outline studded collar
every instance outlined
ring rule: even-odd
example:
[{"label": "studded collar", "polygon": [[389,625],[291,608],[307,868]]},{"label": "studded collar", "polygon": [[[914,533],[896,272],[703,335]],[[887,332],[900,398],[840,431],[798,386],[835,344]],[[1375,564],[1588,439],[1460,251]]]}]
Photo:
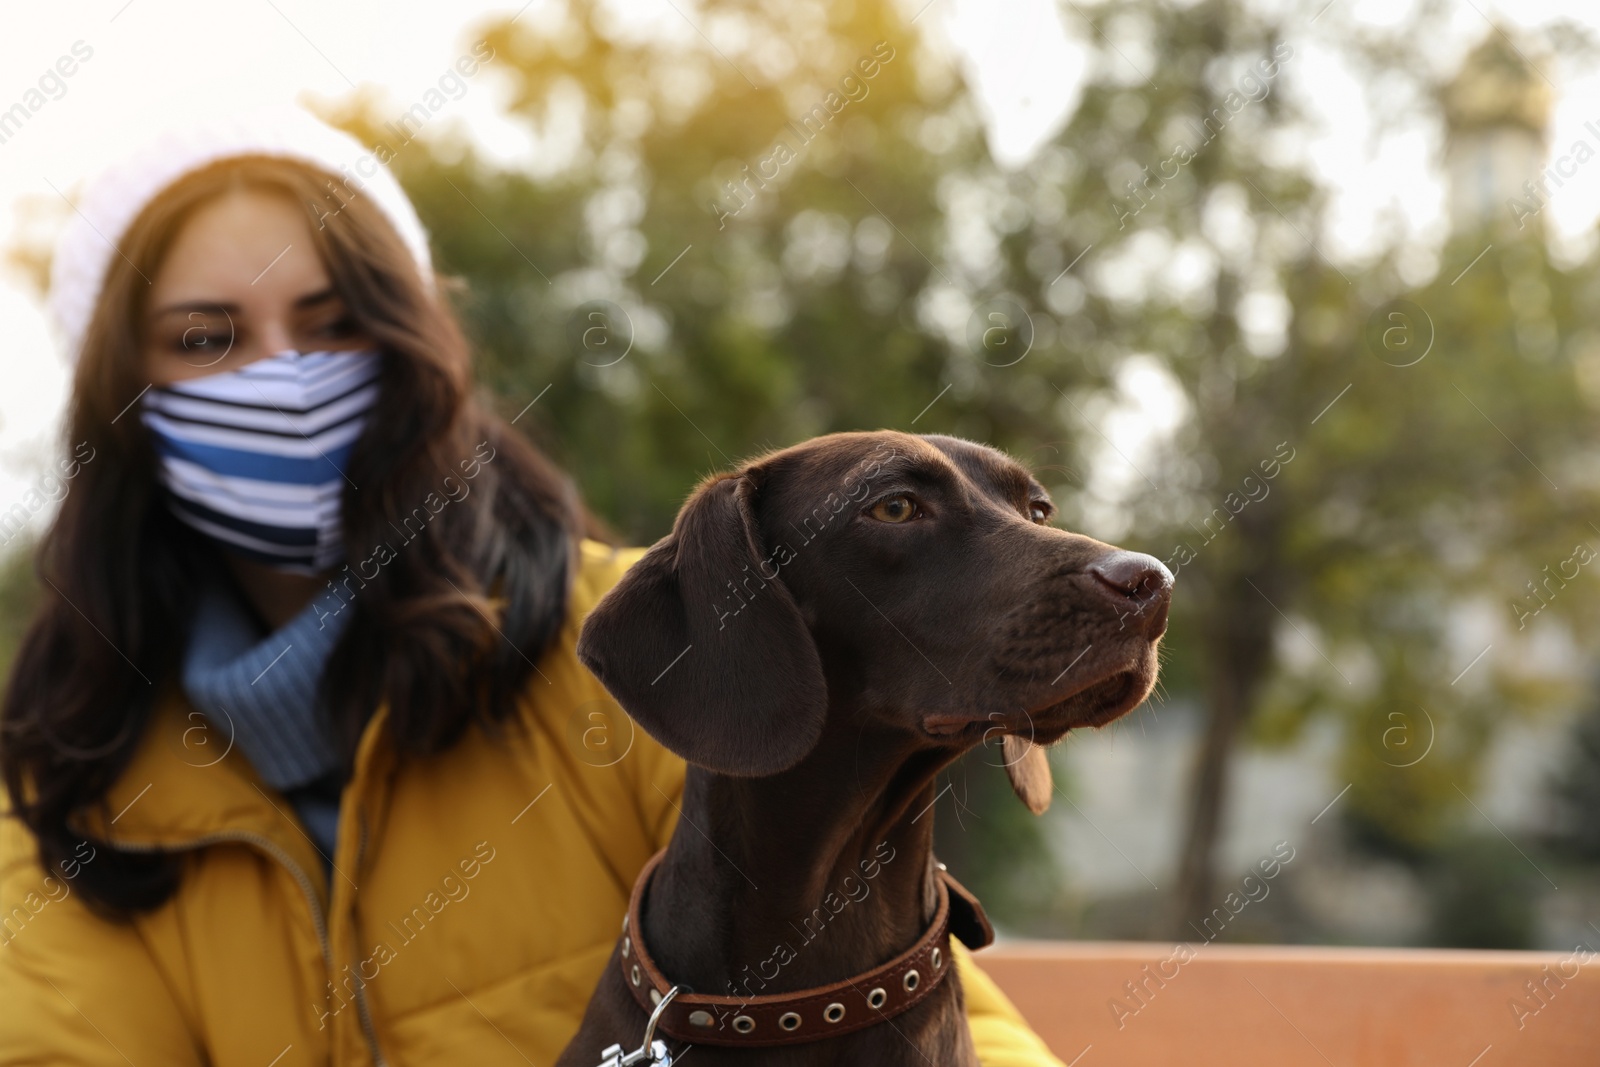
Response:
[{"label": "studded collar", "polygon": [[[984,947],[993,941],[993,931],[978,899],[949,874],[943,864],[936,864],[937,906],[929,927],[911,947],[881,966],[828,985],[779,994],[741,997],[700,994],[680,989],[659,1014],[658,1029],[681,1042],[737,1047],[756,1047],[801,1044],[864,1029],[906,1011],[934,992],[953,967],[947,940],[952,932],[972,950]],[[665,848],[646,863],[635,882],[616,957],[626,986],[645,1013],[654,1014],[674,984],[661,973],[640,937],[642,904],[652,875],[665,855]]]}]

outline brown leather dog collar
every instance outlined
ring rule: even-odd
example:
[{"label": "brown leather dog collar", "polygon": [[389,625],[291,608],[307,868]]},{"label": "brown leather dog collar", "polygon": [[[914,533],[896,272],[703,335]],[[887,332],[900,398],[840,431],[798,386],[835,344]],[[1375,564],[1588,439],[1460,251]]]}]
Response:
[{"label": "brown leather dog collar", "polygon": [[[657,1029],[678,1040],[691,1043],[741,1047],[799,1044],[858,1031],[904,1012],[932,993],[942,982],[952,966],[947,938],[953,933],[972,950],[991,944],[994,932],[978,900],[938,863],[936,867],[937,907],[930,926],[911,947],[884,965],[832,984],[781,994],[741,997],[700,994],[680,990],[660,1015]],[[618,958],[624,983],[645,1013],[652,1014],[673,985],[659,970],[639,936],[642,904],[651,876],[665,854],[664,848],[645,864],[634,885],[619,944]]]}]

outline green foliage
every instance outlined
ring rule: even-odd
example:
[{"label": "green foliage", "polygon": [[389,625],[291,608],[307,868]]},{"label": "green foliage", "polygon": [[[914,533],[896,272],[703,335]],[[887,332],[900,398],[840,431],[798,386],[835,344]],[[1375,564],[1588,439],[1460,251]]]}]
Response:
[{"label": "green foliage", "polygon": [[[1443,846],[1497,723],[1570,701],[1571,689],[1522,664],[1520,630],[1458,685],[1453,680],[1478,649],[1460,647],[1459,616],[1489,609],[1514,628],[1513,600],[1585,535],[1594,482],[1573,477],[1575,456],[1596,443],[1576,361],[1599,334],[1596,272],[1555,268],[1535,240],[1463,233],[1443,250],[1438,277],[1415,292],[1400,281],[1398,243],[1358,269],[1326,260],[1331,204],[1318,175],[1270,146],[1307,122],[1284,87],[1304,65],[1279,23],[1236,0],[1180,5],[1148,0],[1077,10],[1098,53],[1070,124],[1025,167],[1008,173],[992,164],[961,80],[888,2],[797,8],[754,0],[721,0],[697,9],[700,25],[740,25],[742,49],[628,32],[590,0],[573,0],[556,31],[498,22],[484,34],[512,88],[512,113],[540,136],[560,128],[562,108],[577,100],[578,148],[566,166],[538,179],[407,148],[393,161],[433,235],[442,268],[462,278],[461,305],[489,388],[528,431],[573,472],[596,509],[634,542],[659,537],[696,479],[747,455],[831,430],[888,427],[960,434],[995,443],[1045,471],[1070,527],[1091,514],[1079,472],[1100,438],[1085,414],[1136,354],[1154,358],[1184,395],[1184,422],[1139,473],[1127,546],[1153,552],[1179,571],[1165,687],[1198,698],[1247,737],[1288,744],[1313,716],[1335,714],[1346,728],[1341,768],[1353,784],[1345,817],[1371,846],[1419,857]],[[1444,9],[1425,3],[1395,33],[1371,37],[1326,19],[1321,35],[1359,69],[1388,72],[1383,115],[1431,113],[1439,90],[1400,44],[1437,29]],[[975,340],[966,315],[1000,296],[1032,315],[1033,348],[1015,363]],[[995,820],[994,840],[1033,850],[1036,833],[994,773],[969,775],[972,816]],[[1411,301],[1407,328],[1432,335],[1428,356],[1409,367],[1370,340],[1398,297]],[[885,48],[894,52],[812,139],[795,138],[793,123]],[[1420,708],[1437,738],[1426,758],[1408,767],[1390,744],[1396,713],[1416,727]],[[1537,624],[1594,634],[1593,598],[1566,595]],[[1250,299],[1286,308],[1281,338],[1253,336],[1241,308]],[[1139,39],[1159,78],[1143,78],[1112,41]],[[358,99],[341,120],[372,137],[380,117]]]},{"label": "green foliage", "polygon": [[[938,73],[895,8],[877,3],[797,12],[777,5],[713,5],[707,18],[738,12],[755,40],[781,41],[789,73],[753,87],[738,70],[757,61],[626,34],[579,1],[561,34],[546,37],[503,23],[485,33],[513,90],[515,113],[535,129],[545,128],[556,99],[583,100],[582,148],[570,166],[552,181],[489,171],[471,157],[446,165],[408,148],[393,161],[434,238],[441,267],[466,282],[461,307],[480,354],[481,377],[512,416],[539,395],[525,422],[578,478],[593,505],[634,541],[659,537],[698,477],[760,451],[835,430],[908,427],[952,379],[954,387],[914,428],[963,434],[1061,462],[1072,458],[1058,438],[1055,386],[1080,377],[1061,347],[1003,371],[917,324],[918,306],[932,284],[960,286],[940,250],[947,219],[941,207],[952,171],[984,159],[980,131],[954,81],[932,90],[922,83]],[[853,74],[868,90],[803,143],[791,121]],[[380,124],[357,100],[340,121],[373,139]],[[762,168],[779,140],[795,148],[798,159]],[[932,124],[954,143],[938,154],[923,146]],[[745,165],[779,175],[764,188],[741,173]],[[864,59],[878,63],[874,77],[860,75]]]},{"label": "green foliage", "polygon": [[[552,152],[573,129],[571,158],[532,177],[417,139],[391,161],[421,214],[477,352],[479,379],[501,410],[572,472],[593,507],[634,544],[659,538],[697,479],[749,455],[828,431],[885,427],[968,436],[1007,449],[1042,473],[1070,527],[1158,555],[1179,573],[1163,685],[1202,703],[1227,737],[1288,745],[1316,716],[1333,717],[1344,731],[1338,770],[1351,787],[1338,815],[1365,846],[1433,871],[1441,944],[1522,944],[1531,913],[1492,846],[1459,836],[1481,760],[1502,723],[1570,705],[1578,689],[1538,660],[1539,641],[1593,645],[1598,601],[1571,578],[1550,577],[1581,543],[1600,544],[1593,463],[1600,378],[1600,271],[1553,263],[1532,231],[1459,233],[1441,250],[1435,278],[1412,287],[1398,239],[1359,265],[1334,266],[1324,253],[1337,222],[1323,178],[1291,151],[1307,124],[1287,83],[1307,77],[1299,13],[1284,23],[1239,0],[1140,0],[1067,10],[1094,54],[1081,100],[1066,127],[1023,168],[1003,171],[989,158],[976,108],[955,67],[887,0],[822,5],[710,0],[684,15],[707,33],[642,34],[616,22],[596,0],[571,0],[558,24],[502,19],[483,30],[516,120]],[[981,749],[951,774],[961,813],[940,802],[939,848],[1008,926],[1025,930],[1060,905],[1042,835]],[[1083,470],[1103,445],[1097,413],[1137,358],[1154,364],[1182,397],[1181,424],[1137,465],[1126,537],[1098,529]],[[1410,47],[1443,27],[1448,6],[1426,1],[1389,31],[1368,35],[1332,13],[1318,23],[1318,41],[1364,72],[1388,121],[1437,118],[1438,85]],[[0,671],[36,596],[25,553],[10,555],[0,573]],[[330,115],[372,144],[386,139],[382,107],[358,95]],[[1002,298],[1029,315],[987,343],[988,303]],[[1428,354],[1408,367],[1382,340],[1391,327]],[[1282,335],[1253,331],[1248,305],[1280,308]],[[1249,71],[1266,92],[1240,104]],[[821,132],[796,133],[808,114]]]},{"label": "green foliage", "polygon": [[[1238,109],[1211,141],[1198,142],[1198,117],[1232,112],[1223,95],[1276,59],[1278,85],[1299,75],[1289,41],[1273,22],[1222,0],[1175,9],[1163,4],[1125,4],[1090,12],[1101,33],[1129,32],[1148,42],[1160,84],[1113,76],[1091,85],[1060,142],[1076,156],[1066,203],[1105,208],[1072,230],[1094,240],[1096,260],[1146,265],[1145,280],[1114,301],[1090,289],[1078,314],[1125,352],[1154,352],[1182,389],[1190,416],[1158,459],[1140,463],[1135,544],[1180,565],[1171,639],[1197,667],[1196,687],[1215,719],[1230,707],[1256,738],[1287,743],[1313,715],[1336,714],[1346,730],[1342,769],[1354,784],[1346,812],[1364,836],[1404,850],[1440,846],[1499,722],[1571,704],[1574,686],[1529,661],[1534,633],[1511,602],[1592,534],[1596,484],[1579,467],[1596,446],[1592,401],[1579,387],[1580,357],[1592,345],[1600,287],[1592,264],[1558,270],[1532,232],[1459,233],[1442,251],[1437,278],[1413,292],[1400,280],[1398,243],[1360,269],[1328,262],[1332,210],[1317,175],[1269,146],[1302,126],[1291,93],[1276,90]],[[1338,41],[1347,59],[1388,71],[1381,114],[1431,114],[1437,88],[1419,65],[1394,63],[1393,42],[1429,33],[1441,12],[1425,4],[1391,39]],[[1431,336],[1431,349],[1414,365],[1373,343],[1369,324],[1401,297],[1415,305],[1407,327]],[[1405,769],[1382,741],[1392,712],[1416,718],[1420,707],[1432,715],[1440,742],[1422,762]],[[1595,635],[1594,597],[1557,594],[1536,626],[1584,643]],[[1281,301],[1286,323],[1280,339],[1250,337],[1241,303],[1251,293]],[[1464,648],[1461,621],[1488,615],[1494,651],[1459,683],[1455,679],[1491,638]],[[1203,282],[1184,292],[1162,270],[1182,256],[1203,264]],[[1195,149],[1173,179],[1160,166],[1174,142]],[[1273,478],[1260,465],[1286,446],[1294,455]]]},{"label": "green foliage", "polygon": [[[961,183],[988,182],[1012,206],[1012,224],[1033,216],[992,171],[972,103],[949,67],[923,49],[905,14],[887,2],[800,8],[762,3],[707,4],[694,18],[737,20],[762,54],[638,36],[612,24],[590,0],[573,0],[561,31],[543,34],[506,22],[486,29],[501,74],[512,82],[513,113],[536,132],[552,129],[562,101],[581,100],[581,147],[565,170],[542,179],[490,170],[471,154],[450,163],[408,146],[392,162],[431,234],[441,270],[460,278],[459,306],[479,357],[479,376],[504,412],[524,428],[575,476],[591,506],[631,542],[646,544],[664,534],[696,480],[753,454],[827,432],[889,427],[956,434],[1006,447],[1034,465],[1070,507],[1077,444],[1061,425],[1062,392],[1098,379],[1108,353],[1088,359],[1068,337],[1041,331],[1022,361],[967,343],[964,310],[940,318],[937,305],[1008,293],[999,261],[978,272],[950,253],[951,203]],[[940,832],[1003,924],[1025,921],[1059,888],[1042,836],[997,767],[970,765],[951,775],[965,778],[963,820],[984,832],[962,838],[947,801]],[[382,116],[359,97],[332,117],[372,143],[381,140]],[[1050,241],[1058,274],[1072,242]],[[788,163],[772,163],[780,141],[797,153]],[[829,101],[848,74],[858,87]],[[1047,179],[1035,193],[1058,195]]]},{"label": "green foliage", "polygon": [[1449,948],[1524,949],[1533,947],[1535,928],[1534,892],[1541,884],[1540,877],[1514,845],[1499,836],[1474,835],[1454,840],[1439,852],[1427,871],[1433,904],[1428,944]]},{"label": "green foliage", "polygon": [[1557,845],[1576,858],[1593,863],[1600,860],[1600,698],[1600,687],[1590,695],[1590,706],[1573,724],[1567,757],[1553,784],[1558,816],[1551,835]]},{"label": "green foliage", "polygon": [[39,586],[32,567],[32,541],[10,545],[0,557],[0,685],[9,677],[12,663],[27,626],[31,620],[39,602]]}]

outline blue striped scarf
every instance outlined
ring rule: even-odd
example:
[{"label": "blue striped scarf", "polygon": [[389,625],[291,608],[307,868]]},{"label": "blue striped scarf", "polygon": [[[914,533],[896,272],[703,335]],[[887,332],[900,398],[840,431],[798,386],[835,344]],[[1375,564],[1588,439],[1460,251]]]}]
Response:
[{"label": "blue striped scarf", "polygon": [[192,704],[204,714],[216,737],[235,744],[265,782],[283,793],[296,809],[327,865],[331,865],[338,819],[339,759],[329,716],[317,693],[327,657],[353,612],[339,610],[346,605],[330,590],[321,591],[304,609],[279,628],[267,634],[227,582],[218,577],[202,585],[182,668],[182,684]]}]

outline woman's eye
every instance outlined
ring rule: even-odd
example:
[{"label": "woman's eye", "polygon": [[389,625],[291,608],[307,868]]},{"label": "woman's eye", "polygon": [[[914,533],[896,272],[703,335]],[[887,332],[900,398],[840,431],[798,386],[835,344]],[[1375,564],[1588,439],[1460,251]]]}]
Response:
[{"label": "woman's eye", "polygon": [[232,339],[231,335],[219,334],[196,330],[187,332],[173,340],[170,346],[171,350],[183,354],[202,354],[213,355],[228,348]]},{"label": "woman's eye", "polygon": [[168,349],[182,355],[200,355],[214,357],[230,349],[236,337],[231,318],[192,312],[171,336],[167,345]]},{"label": "woman's eye", "polygon": [[325,324],[313,332],[319,335],[339,338],[351,336],[359,331],[359,326],[352,317],[341,317]]},{"label": "woman's eye", "polygon": [[874,504],[869,511],[870,516],[880,521],[890,523],[903,523],[916,517],[918,513],[915,503],[908,496],[900,495],[887,498]]},{"label": "woman's eye", "polygon": [[1048,508],[1040,504],[1031,505],[1029,513],[1031,521],[1037,524],[1045,524],[1049,518],[1049,512]]}]

